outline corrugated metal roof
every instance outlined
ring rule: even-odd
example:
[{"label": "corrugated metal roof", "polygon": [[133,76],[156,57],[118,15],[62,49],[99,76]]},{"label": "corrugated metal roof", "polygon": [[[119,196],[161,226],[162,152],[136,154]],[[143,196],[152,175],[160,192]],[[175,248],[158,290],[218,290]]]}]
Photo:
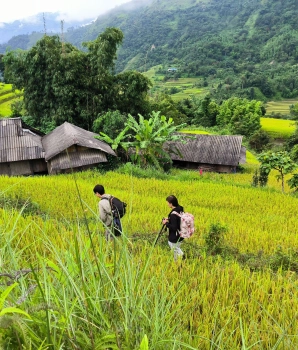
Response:
[{"label": "corrugated metal roof", "polygon": [[89,148],[94,149],[100,150],[106,153],[116,156],[115,152],[114,152],[110,146],[103,142],[94,138],[97,134],[85,130],[72,124],[65,122],[60,126],[55,129],[50,133],[42,138],[42,143],[45,150],[45,157],[46,161],[47,161],[68,148],[73,145],[77,145]]},{"label": "corrugated metal roof", "polygon": [[41,140],[41,136],[37,135],[31,131],[27,129],[22,129],[22,122],[21,118],[2,118],[0,121],[0,162],[10,162],[28,160],[44,158],[44,153]]},{"label": "corrugated metal roof", "polygon": [[[170,142],[166,144],[166,148],[170,151],[170,155],[173,160],[208,164],[229,165],[238,165],[240,161],[241,153],[242,136],[218,135],[198,135],[184,134],[186,140],[186,144],[179,142]],[[187,139],[188,136],[192,136],[194,139]]]}]

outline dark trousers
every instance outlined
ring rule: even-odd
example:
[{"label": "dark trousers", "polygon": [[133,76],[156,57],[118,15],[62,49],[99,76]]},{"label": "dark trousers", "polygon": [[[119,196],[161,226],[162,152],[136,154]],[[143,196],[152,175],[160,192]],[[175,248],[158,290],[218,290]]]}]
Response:
[{"label": "dark trousers", "polygon": [[121,222],[119,217],[114,217],[113,220],[113,226],[114,230],[113,232],[115,236],[121,236],[122,232],[122,227]]}]

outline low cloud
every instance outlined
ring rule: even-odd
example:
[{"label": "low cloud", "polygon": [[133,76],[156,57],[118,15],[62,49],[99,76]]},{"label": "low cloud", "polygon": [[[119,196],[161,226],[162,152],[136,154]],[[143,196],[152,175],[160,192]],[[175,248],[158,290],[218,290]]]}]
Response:
[{"label": "low cloud", "polygon": [[13,2],[7,2],[5,6],[0,13],[0,22],[10,23],[16,20],[22,19],[22,21],[27,20],[32,22],[37,14],[49,12],[52,13],[60,13],[59,19],[70,20],[74,20],[83,21],[81,20],[96,18],[100,15],[117,6],[132,0],[87,0],[77,3],[74,5],[72,0],[52,0],[48,2],[31,0],[23,1],[25,0],[16,0]]},{"label": "low cloud", "polygon": [[36,15],[33,15],[35,16],[31,16],[21,19],[22,22],[27,23],[39,23],[41,20],[41,16],[39,15],[40,16]]}]

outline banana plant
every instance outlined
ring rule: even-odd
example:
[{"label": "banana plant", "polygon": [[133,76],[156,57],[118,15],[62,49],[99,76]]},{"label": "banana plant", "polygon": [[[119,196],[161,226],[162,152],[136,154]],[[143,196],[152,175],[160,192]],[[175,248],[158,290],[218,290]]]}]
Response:
[{"label": "banana plant", "polygon": [[115,151],[116,155],[120,146],[121,147],[126,151],[127,151],[127,142],[124,141],[132,135],[126,133],[128,132],[129,128],[127,125],[118,135],[115,139],[113,139],[106,134],[102,132],[97,136],[94,137],[111,145],[111,148]]},{"label": "banana plant", "polygon": [[133,148],[133,160],[137,162],[140,165],[144,166],[148,165],[153,165],[157,168],[160,168],[159,159],[162,157],[168,158],[169,156],[164,147],[164,143],[171,141],[179,141],[184,142],[184,137],[176,132],[185,127],[186,124],[175,125],[172,117],[167,120],[166,116],[160,116],[160,112],[153,112],[148,120],[139,114],[139,121],[129,114],[125,125],[134,132],[134,139],[126,144],[128,148]]}]

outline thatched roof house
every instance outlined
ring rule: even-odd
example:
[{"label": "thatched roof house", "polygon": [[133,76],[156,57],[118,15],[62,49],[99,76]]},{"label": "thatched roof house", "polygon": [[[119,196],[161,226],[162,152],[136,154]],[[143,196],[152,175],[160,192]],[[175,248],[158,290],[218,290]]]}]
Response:
[{"label": "thatched roof house", "polygon": [[[186,143],[176,142],[167,143],[166,146],[175,165],[185,168],[200,168],[204,171],[227,172],[235,172],[238,165],[246,163],[246,149],[242,145],[242,136],[222,135],[195,135],[185,134]],[[193,139],[187,139],[190,135]]]},{"label": "thatched roof house", "polygon": [[94,138],[97,134],[88,131],[66,122],[52,131],[47,136],[37,130],[28,126],[19,118],[2,118],[0,121],[0,175],[31,175],[41,173],[57,174],[73,170],[81,170],[93,167],[102,162],[107,162],[106,154],[116,155],[109,145],[101,141]]},{"label": "thatched roof house", "polygon": [[0,175],[7,175],[11,176],[16,175],[32,175],[36,173],[42,173],[47,172],[47,166],[44,157],[44,152],[41,140],[43,134],[36,130],[25,125],[20,118],[2,118],[0,121]]},{"label": "thatched roof house", "polygon": [[110,146],[103,142],[94,138],[97,134],[85,130],[72,124],[66,122],[42,138],[42,144],[45,151],[45,157],[48,167],[48,171],[51,175],[53,173],[55,174],[64,172],[68,172],[72,169],[80,170],[89,168],[103,162],[107,162],[106,154],[117,156]]}]

